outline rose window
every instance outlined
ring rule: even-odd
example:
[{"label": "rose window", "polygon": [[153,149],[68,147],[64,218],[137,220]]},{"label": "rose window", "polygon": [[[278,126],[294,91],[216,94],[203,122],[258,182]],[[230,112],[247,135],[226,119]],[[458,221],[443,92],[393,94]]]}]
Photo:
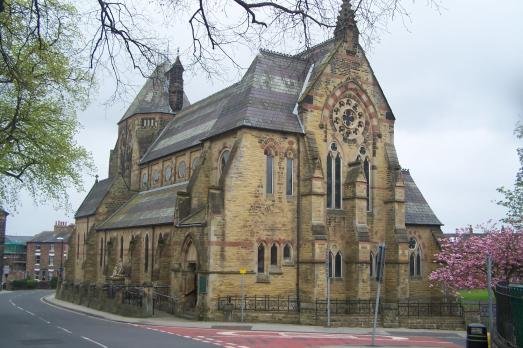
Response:
[{"label": "rose window", "polygon": [[345,142],[355,142],[359,144],[363,142],[366,129],[367,123],[363,110],[359,106],[356,101],[350,98],[342,98],[335,106],[332,115],[332,120],[334,127],[342,136]]}]

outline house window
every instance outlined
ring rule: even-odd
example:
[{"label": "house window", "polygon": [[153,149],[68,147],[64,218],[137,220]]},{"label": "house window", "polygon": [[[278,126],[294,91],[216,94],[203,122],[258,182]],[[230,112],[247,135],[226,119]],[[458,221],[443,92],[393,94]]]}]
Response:
[{"label": "house window", "polygon": [[48,261],[49,266],[53,266],[54,264],[54,256],[49,256],[49,263]]},{"label": "house window", "polygon": [[149,238],[147,234],[145,237],[145,242],[144,259],[144,268],[145,272],[148,272],[149,256]]},{"label": "house window", "polygon": [[291,252],[291,248],[289,244],[287,244],[284,246],[283,253],[283,258],[285,262],[291,262],[292,258]]},{"label": "house window", "polygon": [[220,157],[220,175],[223,173],[228,162],[230,154],[230,150],[227,149],[223,151]]},{"label": "house window", "polygon": [[41,247],[40,244],[36,244],[35,249],[36,252],[40,252]]},{"label": "house window", "polygon": [[271,154],[267,154],[266,157],[266,193],[268,194],[272,194],[273,192],[273,157]]},{"label": "house window", "polygon": [[260,273],[260,274],[265,272],[264,262],[265,254],[265,249],[263,244],[261,244],[258,246],[257,265],[257,272]]},{"label": "house window", "polygon": [[[330,152],[327,157],[327,207],[330,208],[341,209],[342,195],[341,189],[342,167],[342,160],[340,154],[336,152]],[[331,146],[331,149],[338,149],[334,142]]]},{"label": "house window", "polygon": [[271,248],[271,266],[277,266],[278,262],[278,249],[276,245],[277,244],[273,244]]},{"label": "house window", "polygon": [[55,251],[55,245],[53,244],[50,245],[50,250],[49,251],[50,253],[54,253]]},{"label": "house window", "polygon": [[124,243],[123,236],[121,236],[120,241],[120,257],[121,261],[123,259]]},{"label": "house window", "polygon": [[286,174],[286,194],[290,197],[293,193],[293,159],[287,159]]},{"label": "house window", "polygon": [[40,264],[41,258],[40,260],[40,255],[36,255],[35,258],[35,264]]},{"label": "house window", "polygon": [[365,158],[364,165],[364,172],[366,180],[366,193],[367,207],[367,211],[371,211],[371,190],[370,192],[371,178],[370,163],[367,158],[366,160]]},{"label": "house window", "polygon": [[410,238],[408,243],[409,249],[409,273],[410,277],[421,277],[421,249],[419,244],[415,238]]}]

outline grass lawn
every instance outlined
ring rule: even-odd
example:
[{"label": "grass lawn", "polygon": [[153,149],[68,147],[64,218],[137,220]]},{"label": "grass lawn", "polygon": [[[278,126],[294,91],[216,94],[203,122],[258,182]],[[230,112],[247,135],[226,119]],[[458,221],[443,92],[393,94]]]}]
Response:
[{"label": "grass lawn", "polygon": [[487,289],[473,289],[471,290],[466,289],[458,291],[458,295],[465,301],[488,301],[488,293]]}]

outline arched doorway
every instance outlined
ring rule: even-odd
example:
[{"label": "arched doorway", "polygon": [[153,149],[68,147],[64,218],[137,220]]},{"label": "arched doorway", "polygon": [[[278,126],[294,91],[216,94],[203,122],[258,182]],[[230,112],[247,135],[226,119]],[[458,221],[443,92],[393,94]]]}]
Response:
[{"label": "arched doorway", "polygon": [[197,299],[197,282],[198,260],[198,255],[197,250],[194,244],[191,239],[188,239],[184,246],[183,253],[183,271],[184,276],[183,283],[183,290],[185,301],[186,306],[193,309],[196,305]]}]

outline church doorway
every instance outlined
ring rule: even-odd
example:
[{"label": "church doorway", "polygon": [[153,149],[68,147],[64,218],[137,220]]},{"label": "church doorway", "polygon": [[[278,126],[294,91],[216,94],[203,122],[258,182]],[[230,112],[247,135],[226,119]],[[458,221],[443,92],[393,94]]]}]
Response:
[{"label": "church doorway", "polygon": [[186,244],[184,250],[184,278],[183,283],[185,303],[188,308],[195,308],[197,301],[197,295],[198,291],[197,286],[198,258],[197,251],[195,246],[191,239]]}]

